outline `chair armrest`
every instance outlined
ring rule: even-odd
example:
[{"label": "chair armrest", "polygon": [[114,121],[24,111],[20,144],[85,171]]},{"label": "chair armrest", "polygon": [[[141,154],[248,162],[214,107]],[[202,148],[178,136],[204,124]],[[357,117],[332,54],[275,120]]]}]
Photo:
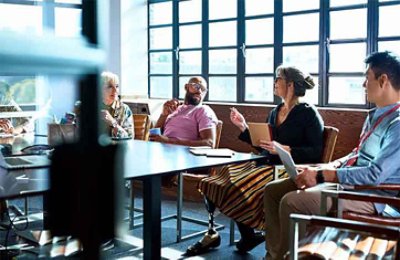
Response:
[{"label": "chair armrest", "polygon": [[395,239],[399,239],[400,232],[400,228],[398,227],[373,224],[357,221],[330,217],[311,215],[295,214],[291,214],[290,217],[291,222],[298,223],[304,223],[310,225],[314,225],[332,227],[352,230],[371,233],[376,234],[377,237]]},{"label": "chair armrest", "polygon": [[[360,201],[364,201],[378,203],[393,205],[393,206],[400,207],[400,198],[384,196],[372,194],[368,194],[356,192],[346,191],[323,190],[321,193],[321,214],[326,216],[327,212],[327,198],[330,197],[338,200],[343,199]],[[339,210],[338,212],[339,216],[341,213]]]},{"label": "chair armrest", "polygon": [[400,191],[400,184],[383,184],[374,186],[370,185],[357,185],[353,187],[355,191],[356,190],[387,190]]}]

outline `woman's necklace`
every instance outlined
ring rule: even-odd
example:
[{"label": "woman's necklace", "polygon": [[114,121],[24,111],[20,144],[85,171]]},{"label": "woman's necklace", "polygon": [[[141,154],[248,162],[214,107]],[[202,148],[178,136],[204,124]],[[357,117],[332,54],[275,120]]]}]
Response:
[{"label": "woman's necklace", "polygon": [[279,125],[285,121],[287,117],[290,112],[298,103],[297,102],[295,103],[291,106],[288,107],[284,105],[280,108],[278,115],[278,123]]}]

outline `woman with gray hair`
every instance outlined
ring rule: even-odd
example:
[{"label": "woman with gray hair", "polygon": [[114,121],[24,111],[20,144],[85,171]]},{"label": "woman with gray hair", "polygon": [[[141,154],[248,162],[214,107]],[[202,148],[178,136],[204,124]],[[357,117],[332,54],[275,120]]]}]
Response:
[{"label": "woman with gray hair", "polygon": [[116,138],[134,138],[134,124],[131,110],[129,106],[120,101],[119,90],[119,79],[117,75],[113,73],[109,72],[103,72],[101,75],[101,81],[103,92],[103,103],[102,105],[101,116],[108,128],[110,136]]},{"label": "woman with gray hair", "polygon": [[[210,215],[209,230],[202,239],[187,249],[186,255],[195,255],[205,252],[210,248],[220,246],[220,237],[213,224],[213,213],[216,207],[227,216],[235,220],[241,235],[241,240],[235,245],[240,253],[246,253],[265,240],[262,232],[256,233],[253,229],[264,230],[265,222],[263,207],[264,186],[273,179],[274,164],[282,164],[271,140],[260,140],[260,147],[254,147],[267,157],[262,165],[257,165],[253,162],[223,167],[218,174],[201,180],[198,188],[205,197],[206,207]],[[316,163],[320,161],[322,153],[323,135],[323,120],[314,106],[300,102],[300,97],[305,95],[306,90],[312,89],[315,85],[311,76],[292,66],[281,66],[276,69],[276,76],[274,84],[274,94],[282,98],[283,102],[274,108],[270,113],[267,121],[271,127],[273,140],[278,143],[291,154],[296,163]],[[251,138],[245,118],[236,108],[231,108],[230,118],[232,123],[240,129],[239,139],[251,145]]]}]

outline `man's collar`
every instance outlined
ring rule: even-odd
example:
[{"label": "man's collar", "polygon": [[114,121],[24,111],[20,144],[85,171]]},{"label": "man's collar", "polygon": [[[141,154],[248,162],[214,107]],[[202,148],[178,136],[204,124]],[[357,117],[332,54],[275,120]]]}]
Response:
[{"label": "man's collar", "polygon": [[376,107],[372,109],[369,111],[369,115],[374,115],[372,116],[378,117],[384,113],[400,103],[400,102],[395,102],[397,103],[392,104],[382,107]]}]

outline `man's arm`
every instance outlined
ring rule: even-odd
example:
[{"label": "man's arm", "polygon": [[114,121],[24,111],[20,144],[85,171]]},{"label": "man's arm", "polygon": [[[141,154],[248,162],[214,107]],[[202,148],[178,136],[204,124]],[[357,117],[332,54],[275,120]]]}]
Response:
[{"label": "man's arm", "polygon": [[216,129],[217,128],[213,127],[211,128],[202,130],[199,134],[200,134],[201,139],[199,140],[182,140],[171,138],[169,138],[163,135],[160,135],[152,136],[152,141],[156,141],[165,143],[182,145],[189,146],[207,146],[214,147],[216,136]]},{"label": "man's arm", "polygon": [[163,129],[164,128],[167,117],[177,109],[179,105],[179,101],[177,99],[173,99],[168,101],[167,101],[163,104],[163,108],[162,112],[155,125],[155,128],[159,128]]},{"label": "man's arm", "polygon": [[165,124],[166,118],[167,120],[168,115],[166,115],[160,114],[160,116],[157,121],[155,125],[155,128],[159,128],[163,129],[163,128]]}]

